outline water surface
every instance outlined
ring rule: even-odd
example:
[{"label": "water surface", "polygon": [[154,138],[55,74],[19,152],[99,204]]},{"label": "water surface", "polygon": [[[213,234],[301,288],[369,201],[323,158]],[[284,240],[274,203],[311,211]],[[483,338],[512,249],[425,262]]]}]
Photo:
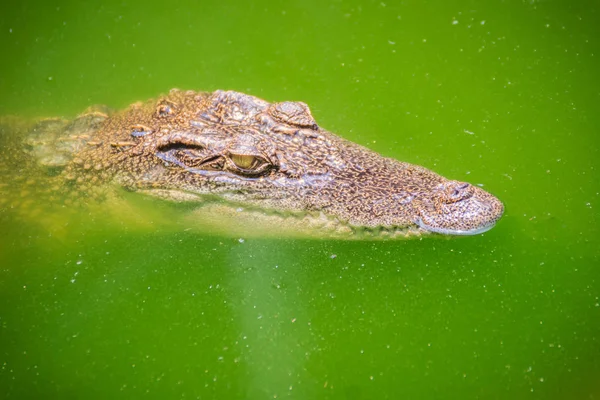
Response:
[{"label": "water surface", "polygon": [[0,211],[0,388],[3,398],[305,398],[360,399],[383,398],[596,398],[600,396],[600,292],[598,212],[600,196],[598,127],[600,27],[597,4],[580,1],[511,1],[487,3],[469,1],[321,2],[309,1],[207,2],[108,1],[87,3],[30,1],[0,5],[0,45],[6,60],[0,65],[0,115],[72,117],[94,103],[117,108],[167,92],[171,87],[200,90],[233,89],[274,101],[299,100],[308,103],[319,125],[386,155],[427,167],[447,177],[479,184],[505,202],[506,215],[493,230],[476,237],[403,241],[357,242],[228,237],[198,230],[153,228],[154,213],[140,223],[116,220],[97,213],[83,213],[46,224],[23,223],[6,204]]}]

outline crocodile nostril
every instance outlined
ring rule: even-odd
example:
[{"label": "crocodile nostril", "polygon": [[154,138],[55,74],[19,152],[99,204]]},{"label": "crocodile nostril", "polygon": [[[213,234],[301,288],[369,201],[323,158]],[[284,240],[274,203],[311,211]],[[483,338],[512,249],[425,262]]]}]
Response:
[{"label": "crocodile nostril", "polygon": [[454,181],[450,181],[443,185],[442,197],[444,202],[448,204],[454,203],[463,200],[467,199],[471,197],[473,193],[472,187],[469,183]]}]

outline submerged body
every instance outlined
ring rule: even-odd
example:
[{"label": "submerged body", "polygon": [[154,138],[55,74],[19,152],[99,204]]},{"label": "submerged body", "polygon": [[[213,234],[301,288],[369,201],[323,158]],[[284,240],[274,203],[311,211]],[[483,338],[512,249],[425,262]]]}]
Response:
[{"label": "submerged body", "polygon": [[40,121],[26,136],[26,151],[33,163],[45,170],[54,192],[75,194],[74,198],[102,197],[102,188],[115,184],[131,191],[141,192],[176,202],[194,202],[217,222],[219,214],[239,223],[251,224],[255,221],[270,224],[288,221],[294,229],[313,231],[315,237],[327,230],[326,236],[350,237],[364,231],[382,233],[388,236],[411,236],[434,232],[453,235],[477,234],[492,228],[503,212],[503,204],[492,195],[468,183],[449,180],[425,168],[384,157],[363,147],[343,139],[319,127],[305,104],[298,102],[269,103],[256,97],[232,91],[200,92],[172,90],[169,95],[143,103],[136,103],[123,111],[112,114],[101,108],[90,110],[71,122],[56,119]]}]

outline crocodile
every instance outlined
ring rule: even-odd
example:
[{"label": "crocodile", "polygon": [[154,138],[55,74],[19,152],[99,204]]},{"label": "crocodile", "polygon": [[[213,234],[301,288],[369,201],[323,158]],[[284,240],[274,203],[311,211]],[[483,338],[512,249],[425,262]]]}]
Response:
[{"label": "crocodile", "polygon": [[259,223],[274,232],[291,225],[291,230],[307,231],[317,236],[349,238],[374,237],[416,237],[429,234],[444,235],[476,235],[491,229],[503,214],[503,203],[481,188],[465,182],[447,179],[423,167],[388,158],[325,130],[315,121],[306,103],[289,101],[270,103],[257,97],[234,91],[197,92],[174,89],[159,98],[133,104],[124,110],[113,112],[105,107],[93,107],[71,121],[56,118],[41,120],[27,130],[21,153],[12,146],[13,166],[23,170],[25,164],[35,166],[48,181],[42,185],[45,195],[36,197],[48,203],[59,201],[74,207],[90,202],[106,200],[107,187],[115,187],[179,203],[192,204],[218,226],[222,215],[233,225],[246,224],[252,231]]}]

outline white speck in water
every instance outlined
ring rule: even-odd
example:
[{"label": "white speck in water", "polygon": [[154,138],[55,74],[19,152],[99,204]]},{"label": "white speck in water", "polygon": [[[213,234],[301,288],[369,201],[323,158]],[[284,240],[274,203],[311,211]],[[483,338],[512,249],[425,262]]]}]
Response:
[{"label": "white speck in water", "polygon": [[239,238],[238,241],[240,243],[244,243],[245,241],[245,239],[241,238]]},{"label": "white speck in water", "polygon": [[388,43],[391,45],[395,45],[396,43],[396,42],[389,40],[388,39]]},{"label": "white speck in water", "polygon": [[336,254],[332,254],[330,257],[332,259],[334,259],[338,256]]},{"label": "white speck in water", "polygon": [[469,131],[465,129],[464,132],[470,135],[474,135],[474,132],[470,131]]},{"label": "white speck in water", "polygon": [[458,20],[453,20],[452,23],[452,25],[457,25],[459,23]]},{"label": "white speck in water", "polygon": [[482,25],[484,25],[486,21],[484,20],[483,20],[479,23]]},{"label": "white speck in water", "polygon": [[53,79],[53,77],[51,76],[47,78],[49,79],[47,80],[52,81]]},{"label": "white speck in water", "polygon": [[13,31],[11,27],[9,30],[9,33],[13,33]]}]

